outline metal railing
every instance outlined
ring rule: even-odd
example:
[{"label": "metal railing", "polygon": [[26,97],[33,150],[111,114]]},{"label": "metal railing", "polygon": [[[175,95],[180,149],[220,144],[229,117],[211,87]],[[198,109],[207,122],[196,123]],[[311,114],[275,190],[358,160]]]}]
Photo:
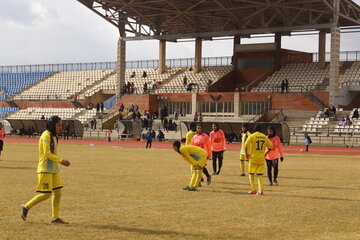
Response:
[{"label": "metal railing", "polygon": [[[115,70],[118,62],[92,62],[90,63],[73,63],[51,64],[20,65],[4,66],[0,66],[0,73],[16,73],[39,72],[50,72],[73,71],[102,70]],[[126,61],[126,69],[153,68],[159,68],[159,60],[138,60],[134,61]],[[202,66],[206,67],[209,66],[224,66],[231,65],[231,56],[225,56],[223,57],[208,57],[202,58]],[[165,64],[167,68],[182,67],[190,67],[194,66],[195,58],[181,58],[177,59],[167,59]]]},{"label": "metal railing", "polygon": [[278,84],[265,84],[261,86],[257,86],[255,89],[259,91],[261,91],[265,90],[269,92],[278,93],[300,93],[312,91],[324,91],[322,90],[328,86],[326,85],[318,84],[320,85],[314,84],[299,85],[295,85],[291,84],[288,88],[288,91],[282,91],[281,89],[281,85],[280,83]]}]

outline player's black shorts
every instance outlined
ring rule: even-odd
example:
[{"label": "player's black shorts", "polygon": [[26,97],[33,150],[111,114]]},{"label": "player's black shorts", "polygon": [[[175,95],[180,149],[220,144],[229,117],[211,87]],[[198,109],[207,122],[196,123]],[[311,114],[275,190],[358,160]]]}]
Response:
[{"label": "player's black shorts", "polygon": [[4,150],[3,149],[3,140],[0,140],[0,151]]},{"label": "player's black shorts", "polygon": [[225,151],[212,151],[212,158],[215,159],[223,159],[223,152]]}]

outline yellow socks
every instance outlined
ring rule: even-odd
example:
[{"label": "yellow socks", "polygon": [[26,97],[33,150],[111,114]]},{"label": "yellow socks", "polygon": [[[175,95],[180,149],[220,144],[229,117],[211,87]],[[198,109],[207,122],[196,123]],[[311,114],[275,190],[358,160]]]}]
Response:
[{"label": "yellow socks", "polygon": [[192,177],[190,182],[189,187],[196,188],[197,188],[201,180],[202,170],[203,169],[197,170],[199,169],[193,169],[192,173]]},{"label": "yellow socks", "polygon": [[240,160],[240,166],[242,174],[245,174],[245,165],[244,160]]},{"label": "yellow socks", "polygon": [[249,174],[249,178],[251,187],[251,190],[256,190],[255,183],[255,178],[254,174]]},{"label": "yellow socks", "polygon": [[59,210],[61,195],[61,189],[55,189],[54,191],[53,189],[52,204],[52,219],[55,220],[58,218],[59,218]]},{"label": "yellow socks", "polygon": [[259,190],[262,191],[263,189],[263,176],[261,175],[257,175],[258,183]]},{"label": "yellow socks", "polygon": [[41,193],[37,195],[32,199],[28,202],[26,203],[24,207],[27,209],[30,209],[39,203],[47,199],[51,196],[51,193]]}]

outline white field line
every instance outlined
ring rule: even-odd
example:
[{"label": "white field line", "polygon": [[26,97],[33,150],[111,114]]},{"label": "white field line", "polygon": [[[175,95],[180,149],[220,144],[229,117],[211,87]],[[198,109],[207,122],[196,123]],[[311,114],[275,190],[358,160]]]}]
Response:
[{"label": "white field line", "polygon": [[[187,200],[171,202],[164,202],[144,204],[129,206],[118,207],[102,208],[95,208],[87,210],[65,210],[61,212],[82,213],[90,213],[97,212],[112,211],[125,210],[141,208],[152,207],[164,206],[171,205],[183,204],[199,202],[229,199],[234,199],[239,197],[238,195],[237,197],[231,196],[227,196],[229,197],[224,197],[206,198]],[[285,191],[272,192],[268,195],[277,195],[287,193],[296,193],[323,190],[328,190],[330,189],[326,189],[319,187],[320,188],[306,189],[293,190]],[[360,184],[349,184],[351,185],[335,186],[333,187],[342,188],[355,187],[360,186]],[[0,216],[0,219],[10,219],[19,218],[20,220],[20,214],[17,216]],[[49,213],[38,213],[40,214],[35,214],[36,216],[49,215]],[[241,197],[252,197],[249,195],[241,195]],[[19,207],[19,213],[21,212]],[[29,213],[31,217],[31,213],[29,212]]]}]

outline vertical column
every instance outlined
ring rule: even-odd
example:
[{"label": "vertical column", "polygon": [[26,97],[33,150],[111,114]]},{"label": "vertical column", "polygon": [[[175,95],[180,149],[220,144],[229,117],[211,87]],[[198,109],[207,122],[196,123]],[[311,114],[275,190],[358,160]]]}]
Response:
[{"label": "vertical column", "polygon": [[240,93],[238,92],[234,92],[234,117],[240,117]]},{"label": "vertical column", "polygon": [[125,84],[125,80],[126,60],[126,41],[122,40],[122,38],[121,37],[118,41],[117,54],[117,88],[118,92],[117,97],[119,100],[121,97],[121,90]]},{"label": "vertical column", "polygon": [[160,40],[159,45],[159,74],[160,74],[164,73],[166,69],[165,70],[166,65],[165,67],[166,57],[166,41],[164,40]]},{"label": "vertical column", "polygon": [[236,45],[240,45],[241,43],[241,39],[240,35],[235,35],[234,38],[233,49],[232,64],[234,71],[237,67],[237,62]]},{"label": "vertical column", "polygon": [[330,78],[329,82],[330,88],[329,100],[329,104],[337,107],[338,103],[339,93],[339,79],[340,57],[340,28],[338,27],[334,24],[334,25],[331,29],[331,50],[330,71]]},{"label": "vertical column", "polygon": [[195,73],[199,73],[201,71],[201,67],[202,51],[202,39],[200,38],[196,38],[195,45],[195,62],[194,71]]},{"label": "vertical column", "polygon": [[197,113],[197,95],[194,91],[192,94],[192,109],[191,113],[192,111],[192,116],[196,115],[195,114],[196,111]]},{"label": "vertical column", "polygon": [[324,30],[320,30],[319,35],[319,40],[318,53],[319,59],[318,64],[318,68],[323,69],[325,68],[325,58],[326,48],[325,50],[326,44],[326,31]]},{"label": "vertical column", "polygon": [[275,43],[276,47],[275,58],[275,70],[280,70],[281,66],[281,33],[275,33]]}]

